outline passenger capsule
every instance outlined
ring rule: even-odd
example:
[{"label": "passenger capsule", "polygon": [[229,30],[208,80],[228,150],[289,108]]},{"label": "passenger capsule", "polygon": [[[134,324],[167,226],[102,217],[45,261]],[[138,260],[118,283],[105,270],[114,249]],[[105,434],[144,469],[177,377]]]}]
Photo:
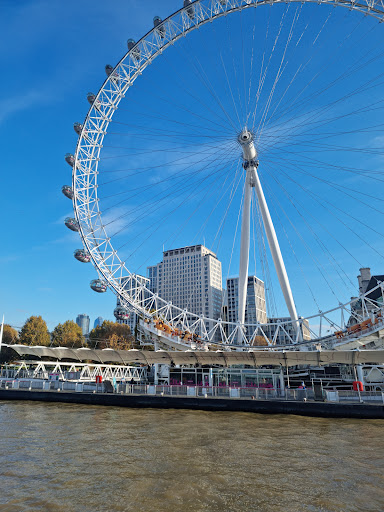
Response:
[{"label": "passenger capsule", "polygon": [[99,279],[97,279],[91,281],[90,286],[92,290],[98,293],[103,293],[107,291],[107,284],[103,281]]},{"label": "passenger capsule", "polygon": [[65,185],[62,188],[62,193],[68,198],[72,200],[74,196],[73,190],[71,186]]},{"label": "passenger capsule", "polygon": [[87,98],[88,102],[92,105],[94,102],[96,98],[95,94],[94,94],[90,92],[90,93],[87,94]]},{"label": "passenger capsule", "polygon": [[129,313],[127,309],[121,306],[118,306],[114,311],[114,315],[117,320],[125,320],[129,319]]},{"label": "passenger capsule", "polygon": [[87,99],[90,104],[93,105],[96,99],[96,97],[94,93],[91,92],[87,94]]},{"label": "passenger capsule", "polygon": [[91,257],[89,253],[83,249],[79,249],[74,252],[74,257],[79,261],[84,263],[88,263],[91,261]]},{"label": "passenger capsule", "polygon": [[141,55],[140,49],[136,44],[135,40],[131,39],[128,39],[127,44],[129,52],[130,51],[133,58],[138,61],[140,59],[140,55]]},{"label": "passenger capsule", "polygon": [[74,166],[75,162],[75,158],[73,154],[67,153],[65,156],[65,161],[72,167]]},{"label": "passenger capsule", "polygon": [[105,71],[107,76],[110,76],[113,71],[114,67],[108,64],[105,67]]},{"label": "passenger capsule", "polygon": [[119,76],[117,71],[113,71],[114,67],[110,65],[106,65],[105,68],[106,73],[108,77],[111,76],[112,81],[117,84]]},{"label": "passenger capsule", "polygon": [[75,124],[74,122],[74,129],[77,134],[80,135],[80,134],[82,130],[83,125],[80,123],[76,122]]},{"label": "passenger capsule", "polygon": [[87,94],[87,99],[90,104],[90,105],[94,105],[97,108],[101,107],[100,106],[100,101],[98,100],[96,100],[96,98],[95,94],[90,92],[90,93]]},{"label": "passenger capsule", "polygon": [[73,218],[69,218],[69,217],[65,219],[65,225],[71,230],[75,232],[78,232],[79,230],[79,225],[75,219]]},{"label": "passenger capsule", "polygon": [[190,4],[192,4],[192,0],[184,0],[184,4],[183,5],[185,9],[186,7],[186,12],[189,17],[189,18],[194,19],[194,7]]},{"label": "passenger capsule", "polygon": [[154,26],[162,39],[165,35],[165,28],[163,24],[162,20],[159,16],[155,16],[153,20]]}]

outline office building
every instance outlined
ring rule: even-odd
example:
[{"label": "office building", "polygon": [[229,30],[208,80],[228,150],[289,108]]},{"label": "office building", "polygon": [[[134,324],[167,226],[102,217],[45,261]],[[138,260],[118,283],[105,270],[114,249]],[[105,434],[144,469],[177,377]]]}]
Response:
[{"label": "office building", "polygon": [[100,317],[97,317],[94,323],[94,328],[95,328],[102,325],[104,321],[103,317],[99,316]]},{"label": "office building", "polygon": [[[264,282],[255,276],[248,276],[245,315],[245,324],[267,323],[267,317]],[[239,283],[239,278],[237,277],[227,278],[226,304],[227,308],[226,317],[228,322],[236,323],[238,320],[238,305]]]},{"label": "office building", "polygon": [[90,322],[90,318],[88,315],[84,314],[79,314],[76,319],[76,324],[82,329],[82,333],[84,336],[88,336],[89,332]]},{"label": "office building", "polygon": [[[290,317],[281,317],[277,318],[268,318],[268,324],[263,328],[267,338],[273,342],[278,345],[286,344],[290,344],[292,339],[296,340],[296,332],[292,323]],[[309,341],[311,338],[309,327],[309,320],[299,317],[302,321],[300,331],[301,329],[301,336],[303,341]],[[279,328],[278,324],[281,324],[281,327]]]},{"label": "office building", "polygon": [[[215,254],[203,245],[196,245],[164,251],[162,261],[156,265],[147,268],[147,273],[150,283],[149,287],[152,292],[157,294],[166,301],[170,301],[176,306],[197,315],[217,319],[221,316],[222,298],[222,274],[221,263]],[[207,328],[211,327],[207,321]]]}]

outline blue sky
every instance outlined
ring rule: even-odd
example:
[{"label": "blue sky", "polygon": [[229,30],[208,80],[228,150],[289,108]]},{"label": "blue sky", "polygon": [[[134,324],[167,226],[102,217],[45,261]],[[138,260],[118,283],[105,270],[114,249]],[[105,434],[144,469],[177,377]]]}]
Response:
[{"label": "blue sky", "polygon": [[68,1],[64,2],[4,0],[1,4],[0,26],[2,43],[0,53],[3,76],[14,77],[1,83],[0,116],[1,145],[3,154],[1,207],[3,222],[3,250],[0,257],[1,279],[0,311],[4,313],[7,322],[20,327],[31,314],[42,314],[51,329],[59,322],[86,311],[93,319],[100,315],[112,318],[114,299],[113,295],[98,296],[89,289],[89,281],[96,276],[92,268],[79,265],[73,257],[73,251],[80,245],[77,236],[70,233],[63,225],[63,218],[72,211],[61,192],[61,186],[70,182],[69,168],[64,161],[64,154],[75,149],[76,137],[72,127],[75,121],[82,121],[88,109],[86,95],[89,90],[97,90],[104,77],[104,64],[115,61],[125,53],[127,38],[139,38],[152,25],[152,13],[163,15],[174,8],[177,2],[162,0],[161,5],[155,1],[147,1],[144,10],[141,1]]},{"label": "blue sky", "polygon": [[[3,251],[0,255],[1,281],[0,308],[9,324],[20,326],[31,314],[42,314],[50,328],[80,313],[89,313],[92,322],[98,315],[111,319],[116,298],[110,293],[99,295],[90,290],[89,281],[97,276],[92,266],[78,263],[73,257],[73,251],[81,246],[78,236],[65,229],[62,220],[71,213],[71,203],[61,194],[61,186],[70,182],[70,170],[64,159],[64,153],[75,151],[76,139],[73,123],[84,119],[88,109],[86,92],[97,91],[105,78],[104,65],[114,64],[125,54],[127,38],[138,39],[151,28],[153,15],[166,16],[180,7],[181,0],[140,0],[63,2],[2,0],[0,26],[2,41],[0,55],[4,78],[1,84],[0,111],[2,190],[1,199]],[[379,72],[383,60],[379,50],[384,36],[371,22],[344,11],[328,17],[328,10],[307,13],[292,10],[287,14],[282,37],[287,37],[296,15],[296,46],[280,84],[280,98],[284,95],[282,105],[287,105],[299,90],[288,87],[298,63],[307,63],[308,47],[325,23],[329,36],[322,41],[301,77],[301,83],[310,82],[316,70],[329,65],[329,72],[315,80],[319,89],[340,75],[339,61],[330,57],[343,36],[353,35],[345,45],[344,70],[367,60],[363,48],[375,48],[376,61],[343,78],[338,87],[329,90],[325,96],[315,95],[279,121],[277,128],[265,132],[260,148],[260,172],[275,220],[300,313],[305,315],[308,292],[303,283],[308,278],[323,308],[349,298],[354,289],[343,289],[333,257],[354,283],[360,263],[383,274],[383,241],[377,233],[382,232],[382,182],[377,180],[382,170],[384,138],[380,124],[383,110],[371,109],[356,118],[342,118],[346,112],[380,101],[384,88],[379,84],[362,97],[354,95],[340,105],[341,89],[351,91]],[[186,78],[191,89],[208,105],[212,100],[184,57],[197,51],[210,79],[223,87],[223,106],[231,112],[230,92],[225,86],[225,71],[218,58],[218,47],[222,47],[222,56],[232,65],[233,56],[230,46],[239,45],[241,25],[250,19],[240,18],[233,20],[234,32],[231,39],[225,38],[226,22],[218,23],[215,34],[203,31],[156,61],[134,90],[115,120],[146,125],[161,134],[165,121],[142,116],[143,110],[134,107],[148,100],[146,113],[166,112],[176,119],[180,112],[158,99],[165,91],[181,105],[194,105],[197,114],[207,116],[207,110],[194,104],[181,89],[180,73]],[[225,212],[225,197],[212,215],[213,189],[226,190],[236,169],[229,161],[238,159],[238,151],[231,142],[234,135],[228,127],[228,161],[223,159],[227,182],[207,181],[207,200],[186,228],[181,228],[196,198],[187,197],[183,214],[170,215],[163,203],[147,220],[149,226],[164,213],[166,219],[141,249],[136,251],[138,232],[145,229],[145,220],[135,223],[116,238],[118,246],[129,246],[123,257],[131,257],[132,270],[145,272],[145,265],[160,261],[163,244],[181,245],[206,241],[208,246],[214,248],[223,262],[223,276],[235,274],[238,251],[235,243],[231,268],[229,263],[241,194],[241,183],[218,248],[217,228]],[[159,158],[157,151],[171,148],[171,143],[155,136],[145,143],[133,138],[130,132],[130,145],[122,145],[121,153],[151,151],[162,167],[151,175],[126,177],[124,186],[133,188],[148,184],[163,191],[158,182],[180,169],[172,163],[180,155],[187,159],[185,147]],[[333,100],[337,101],[327,113],[340,120],[316,129],[316,142],[333,130],[332,147],[314,146],[314,138],[307,129],[307,140],[290,139],[293,146],[269,150],[268,141],[294,135],[298,122],[308,122],[311,109],[322,107]],[[102,170],[117,178],[119,150],[116,146],[129,132],[122,129],[113,138],[106,136],[104,154],[113,156],[113,162],[102,161]],[[116,217],[130,218],[130,208],[139,206],[143,200],[136,196],[128,205],[112,200],[100,204],[109,210],[117,232]],[[342,217],[358,236],[334,220],[334,205],[357,218]],[[307,257],[295,230],[299,231],[320,264]],[[142,155],[123,159],[136,169],[147,159]],[[276,33],[283,14],[282,10],[272,14],[271,25]],[[117,190],[117,185],[110,183],[101,194],[107,196]],[[365,209],[356,197],[373,204],[377,211]],[[329,247],[332,255],[322,255],[318,240]],[[255,23],[265,28],[267,9]],[[192,165],[201,149],[188,153]],[[274,69],[266,85],[266,92],[273,86]],[[337,294],[327,291],[327,283],[336,284]],[[350,195],[342,194],[336,186],[351,188]],[[337,183],[334,188],[327,187],[319,178]],[[331,165],[351,168],[342,174]],[[233,70],[241,70],[241,57],[233,65]],[[255,69],[264,56],[261,51],[255,61]],[[320,217],[327,230],[315,223]],[[350,259],[342,246],[357,257]],[[366,167],[370,172],[365,178],[361,170]],[[184,122],[191,122],[192,117],[186,114]],[[299,34],[307,44],[299,45]],[[301,262],[301,270],[296,263],[297,254]],[[302,202],[293,206],[292,198]],[[356,189],[366,195],[357,197]],[[196,142],[208,143],[203,137]],[[212,123],[204,126],[202,135]],[[271,66],[278,67],[278,58]]]}]

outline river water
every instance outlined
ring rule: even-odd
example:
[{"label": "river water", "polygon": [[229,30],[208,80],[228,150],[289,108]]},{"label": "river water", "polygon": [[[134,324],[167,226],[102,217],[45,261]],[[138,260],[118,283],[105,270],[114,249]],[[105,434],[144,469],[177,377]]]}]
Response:
[{"label": "river water", "polygon": [[47,512],[105,512],[187,512],[192,511],[311,512],[384,511],[384,447],[383,424],[380,420],[344,420],[308,418],[296,416],[274,416],[238,413],[112,408],[62,404],[2,402],[0,406],[0,512],[42,511]]}]

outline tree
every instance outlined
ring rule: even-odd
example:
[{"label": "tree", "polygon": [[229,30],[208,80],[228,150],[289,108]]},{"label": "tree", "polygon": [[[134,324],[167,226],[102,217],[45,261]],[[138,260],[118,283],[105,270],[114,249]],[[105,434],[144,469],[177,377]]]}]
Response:
[{"label": "tree", "polygon": [[18,343],[19,339],[19,334],[16,329],[15,329],[8,324],[4,324],[3,335],[2,343],[7,344],[13,344]]},{"label": "tree", "polygon": [[257,335],[251,340],[251,345],[254,346],[263,346],[267,347],[268,345],[268,341],[263,337],[265,336]]},{"label": "tree", "polygon": [[76,347],[74,348],[82,347],[84,343],[84,338],[82,333],[82,329],[72,320],[68,320],[62,324],[58,324],[55,328],[52,333],[52,341],[54,346],[71,347]]},{"label": "tree", "polygon": [[23,327],[20,332],[20,343],[27,345],[34,345],[49,346],[51,341],[50,336],[46,323],[41,316],[32,316],[27,319]]},{"label": "tree", "polygon": [[112,348],[116,350],[128,350],[134,347],[134,335],[133,337],[129,326],[124,324],[120,324],[116,322],[108,321],[104,321],[102,325],[95,328],[90,332],[89,339],[89,343],[92,348],[104,349],[105,348]]}]

